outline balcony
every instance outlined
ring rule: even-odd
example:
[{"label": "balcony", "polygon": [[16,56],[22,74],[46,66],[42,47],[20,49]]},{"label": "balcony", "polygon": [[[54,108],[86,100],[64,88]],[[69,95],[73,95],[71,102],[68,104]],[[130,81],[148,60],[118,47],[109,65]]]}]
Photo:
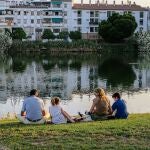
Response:
[{"label": "balcony", "polygon": [[58,27],[62,27],[63,25],[63,23],[62,22],[58,23],[53,22],[52,21],[51,26],[55,27],[54,26]]},{"label": "balcony", "polygon": [[89,25],[98,25],[100,23],[98,22],[89,22]]},{"label": "balcony", "polygon": [[43,26],[48,27],[50,27],[51,26],[51,22],[42,22]]},{"label": "balcony", "polygon": [[55,26],[59,27],[63,26],[63,25],[62,21],[61,23],[49,22],[42,22],[43,26],[46,27],[55,27]]}]

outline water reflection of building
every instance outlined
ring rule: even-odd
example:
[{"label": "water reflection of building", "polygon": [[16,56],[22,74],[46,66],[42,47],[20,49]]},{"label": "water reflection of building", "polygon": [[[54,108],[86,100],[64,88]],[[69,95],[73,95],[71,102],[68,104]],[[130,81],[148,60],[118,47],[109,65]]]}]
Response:
[{"label": "water reflection of building", "polygon": [[37,88],[41,91],[41,95],[44,96],[59,96],[65,99],[71,98],[71,95],[73,91],[79,92],[80,91],[91,91],[95,88],[98,83],[101,85],[105,85],[105,83],[95,78],[96,74],[96,68],[92,66],[93,67],[83,65],[80,70],[73,70],[69,67],[65,70],[60,69],[56,66],[48,72],[44,71],[42,66],[33,62],[32,63],[32,64],[27,66],[24,72],[23,73],[15,72],[10,71],[9,73],[5,72],[5,70],[1,70],[0,77],[0,92],[2,93],[0,98],[2,101],[8,99],[6,98],[12,95],[15,96],[19,96],[28,95],[28,92],[33,88]]},{"label": "water reflection of building", "polygon": [[144,68],[140,70],[135,68],[136,67],[133,67],[134,71],[136,74],[137,78],[134,83],[134,87],[145,88],[146,88],[150,87],[150,70],[145,68]]},{"label": "water reflection of building", "polygon": [[[99,87],[103,87],[111,90],[111,87],[107,85],[107,77],[106,80],[102,80],[98,75],[98,66],[96,65],[92,65],[82,64],[80,68],[76,69],[74,69],[68,66],[62,69],[62,68],[57,65],[57,63],[53,65],[53,67],[48,71],[43,69],[43,65],[33,62],[29,65],[27,65],[26,69],[22,72],[13,72],[10,67],[9,67],[8,66],[12,64],[10,59],[10,61],[7,67],[6,66],[1,66],[0,69],[0,100],[3,104],[4,103],[8,97],[15,96],[26,96],[32,88],[38,88],[41,92],[41,96],[49,97],[52,96],[59,96],[64,99],[71,99],[72,93],[88,93],[92,91],[96,88]],[[138,67],[135,68],[133,64],[133,69],[135,73],[137,78],[134,82],[134,85],[131,85],[131,88],[135,88],[150,87],[150,70],[146,70],[146,69],[141,70],[137,69]],[[120,85],[114,90],[120,89]],[[10,70],[11,71],[5,71],[7,70],[8,67]]]}]

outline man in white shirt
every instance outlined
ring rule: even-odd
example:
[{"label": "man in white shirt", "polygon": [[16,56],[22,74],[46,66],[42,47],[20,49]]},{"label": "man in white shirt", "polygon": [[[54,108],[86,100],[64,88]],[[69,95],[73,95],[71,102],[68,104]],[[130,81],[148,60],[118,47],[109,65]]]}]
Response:
[{"label": "man in white shirt", "polygon": [[21,115],[18,115],[18,119],[25,124],[43,124],[45,121],[44,117],[45,115],[44,105],[43,100],[42,101],[39,97],[38,99],[39,94],[38,90],[34,89],[30,91],[30,97],[29,97],[24,100],[21,112]]}]

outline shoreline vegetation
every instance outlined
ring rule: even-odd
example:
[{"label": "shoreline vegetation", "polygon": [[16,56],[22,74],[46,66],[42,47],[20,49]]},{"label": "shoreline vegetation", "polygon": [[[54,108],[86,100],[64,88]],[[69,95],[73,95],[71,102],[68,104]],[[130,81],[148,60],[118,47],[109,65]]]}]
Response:
[{"label": "shoreline vegetation", "polygon": [[8,51],[12,53],[15,52],[53,52],[110,52],[116,50],[114,51],[119,51],[119,50],[127,52],[129,51],[130,52],[137,51],[137,44],[134,40],[130,39],[131,40],[128,40],[123,43],[108,43],[88,40],[78,40],[70,42],[60,41],[50,41],[46,42],[38,41],[13,41],[13,42],[9,50]]},{"label": "shoreline vegetation", "polygon": [[18,120],[10,120],[6,119],[0,121],[0,148],[3,150],[13,150],[15,149],[20,150],[24,149],[27,150],[31,150],[37,149],[39,150],[56,149],[64,150],[71,149],[120,149],[124,150],[133,149],[131,150],[137,149],[146,150],[150,149],[150,145],[149,141],[150,137],[150,114],[131,114],[127,120],[116,120],[89,122],[71,124],[53,125],[24,125],[18,122]]}]

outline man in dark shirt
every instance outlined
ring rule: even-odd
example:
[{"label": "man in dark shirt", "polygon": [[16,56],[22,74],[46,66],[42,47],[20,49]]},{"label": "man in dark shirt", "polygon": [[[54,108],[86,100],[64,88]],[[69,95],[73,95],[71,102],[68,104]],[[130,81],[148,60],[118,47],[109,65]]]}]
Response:
[{"label": "man in dark shirt", "polygon": [[121,97],[119,93],[114,93],[112,96],[112,97],[114,100],[115,101],[113,105],[112,106],[112,114],[115,110],[116,112],[114,118],[121,119],[126,119],[128,116],[127,107],[125,101],[121,99]]}]

